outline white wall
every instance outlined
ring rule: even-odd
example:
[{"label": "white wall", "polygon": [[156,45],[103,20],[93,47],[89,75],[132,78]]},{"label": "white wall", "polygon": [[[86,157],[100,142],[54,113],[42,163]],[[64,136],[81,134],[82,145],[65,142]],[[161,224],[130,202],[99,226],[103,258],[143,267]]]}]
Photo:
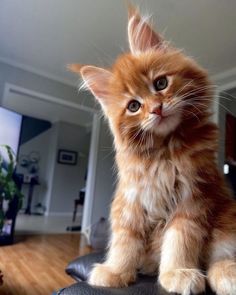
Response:
[{"label": "white wall", "polygon": [[70,150],[78,152],[78,160],[77,165],[72,166],[70,165],[64,165],[57,162],[57,159],[55,162],[54,173],[53,177],[52,184],[51,198],[49,206],[49,214],[53,215],[56,214],[72,214],[74,206],[74,199],[78,197],[79,190],[85,186],[85,182],[84,178],[86,173],[87,168],[88,154],[90,142],[90,134],[88,134],[86,128],[79,126],[62,122],[56,124],[58,129],[57,145],[55,153],[57,155],[59,149],[63,149]]},{"label": "white wall", "polygon": [[96,171],[96,180],[95,185],[94,200],[92,210],[92,218],[91,222],[92,224],[98,221],[102,217],[108,217],[109,215],[112,198],[114,193],[116,176],[114,164],[114,160],[113,139],[108,128],[107,123],[103,121],[101,125],[99,138],[98,159]]}]

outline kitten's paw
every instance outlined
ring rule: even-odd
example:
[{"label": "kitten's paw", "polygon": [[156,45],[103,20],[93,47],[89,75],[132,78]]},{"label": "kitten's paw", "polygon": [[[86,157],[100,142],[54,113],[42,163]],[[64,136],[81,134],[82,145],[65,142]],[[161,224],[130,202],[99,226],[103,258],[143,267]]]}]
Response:
[{"label": "kitten's paw", "polygon": [[134,282],[136,277],[134,272],[115,273],[108,265],[102,264],[96,264],[92,271],[91,271],[89,279],[89,284],[97,286],[110,287],[115,287],[115,288],[128,286],[129,283]]},{"label": "kitten's paw", "polygon": [[205,278],[204,276],[199,270],[195,269],[178,269],[170,271],[160,274],[159,281],[162,286],[166,291],[180,294],[184,295],[197,294],[204,292],[205,288]]},{"label": "kitten's paw", "polygon": [[215,291],[217,295],[235,295],[236,293],[236,264],[234,261],[230,260],[223,260],[225,261],[220,261],[213,264],[210,268],[208,272],[208,280],[211,287],[213,291]]}]

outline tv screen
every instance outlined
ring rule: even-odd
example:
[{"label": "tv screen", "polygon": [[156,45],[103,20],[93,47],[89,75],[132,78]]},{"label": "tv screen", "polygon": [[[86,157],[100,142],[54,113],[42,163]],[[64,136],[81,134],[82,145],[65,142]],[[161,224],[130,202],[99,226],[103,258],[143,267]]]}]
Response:
[{"label": "tv screen", "polygon": [[[4,108],[0,107],[0,145],[9,145],[12,149],[16,155],[17,155],[20,136],[21,131],[22,115],[19,114],[11,111]],[[4,160],[7,164],[8,160],[8,157],[6,152],[1,146],[0,148],[0,152],[3,157]]]}]

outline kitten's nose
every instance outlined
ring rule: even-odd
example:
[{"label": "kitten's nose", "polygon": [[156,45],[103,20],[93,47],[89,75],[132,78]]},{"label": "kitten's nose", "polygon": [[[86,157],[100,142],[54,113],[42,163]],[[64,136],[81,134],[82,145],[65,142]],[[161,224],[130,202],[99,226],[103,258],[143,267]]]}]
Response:
[{"label": "kitten's nose", "polygon": [[162,114],[162,109],[163,107],[161,103],[159,106],[154,108],[151,113],[155,114],[159,116],[163,115]]}]

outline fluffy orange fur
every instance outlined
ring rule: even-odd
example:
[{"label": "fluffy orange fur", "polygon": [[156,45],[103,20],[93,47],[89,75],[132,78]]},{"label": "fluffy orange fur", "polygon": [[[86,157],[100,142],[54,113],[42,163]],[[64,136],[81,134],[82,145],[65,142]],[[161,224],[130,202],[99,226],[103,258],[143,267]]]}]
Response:
[{"label": "fluffy orange fur", "polygon": [[[219,295],[236,295],[236,264],[235,260],[236,248],[236,206],[216,163],[218,132],[216,125],[212,123],[210,110],[213,99],[213,91],[206,72],[191,59],[178,50],[166,44],[163,40],[139,14],[133,7],[129,12],[128,33],[131,52],[120,56],[110,70],[91,66],[72,65],[72,70],[81,73],[85,83],[101,104],[113,132],[118,170],[118,183],[111,210],[111,225],[112,231],[106,262],[95,266],[90,275],[90,283],[94,285],[116,287],[123,287],[134,281],[138,270],[145,273],[159,272],[159,283],[168,291],[185,295],[201,293],[205,288],[205,279],[207,278],[213,290]],[[156,83],[165,84],[163,89],[156,88]],[[207,270],[207,276],[203,274],[203,270]],[[130,105],[134,100],[134,105]]]}]

